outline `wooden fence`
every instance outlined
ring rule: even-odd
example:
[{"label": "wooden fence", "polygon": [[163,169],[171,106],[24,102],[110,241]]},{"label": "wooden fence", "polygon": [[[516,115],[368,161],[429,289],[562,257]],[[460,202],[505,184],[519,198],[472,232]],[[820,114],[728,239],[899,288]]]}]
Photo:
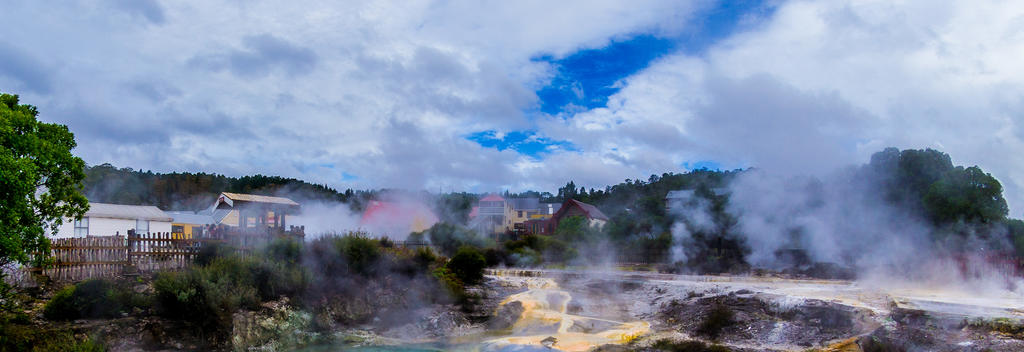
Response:
[{"label": "wooden fence", "polygon": [[226,244],[242,255],[252,254],[254,248],[275,238],[294,236],[288,232],[270,233],[233,233],[223,232],[212,236],[201,238],[182,238],[181,234],[167,233],[151,233],[93,237],[52,239],[50,251],[51,263],[41,268],[28,268],[29,271],[40,273],[54,281],[78,281],[90,278],[111,277],[157,271],[181,269],[191,265],[203,247],[216,243]]}]

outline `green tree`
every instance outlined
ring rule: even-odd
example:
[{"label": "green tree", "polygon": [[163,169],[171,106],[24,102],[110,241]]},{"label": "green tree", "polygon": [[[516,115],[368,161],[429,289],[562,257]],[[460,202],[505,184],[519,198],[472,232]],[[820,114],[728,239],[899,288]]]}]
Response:
[{"label": "green tree", "polygon": [[936,182],[932,184],[924,197],[925,209],[931,220],[937,224],[946,224],[959,221],[971,223],[991,223],[1003,221],[1006,217],[1008,212],[1008,207],[1002,195],[1002,187],[999,181],[976,166],[966,168],[959,166],[947,172]]},{"label": "green tree", "polygon": [[82,194],[82,181],[84,177],[84,161],[70,153],[77,146],[73,135],[66,126],[37,121],[38,111],[34,106],[20,104],[16,95],[0,94],[0,265],[15,263],[25,263],[36,258],[32,253],[45,253],[50,245],[45,235],[47,230],[55,231],[65,217],[80,218],[88,208],[88,201]]},{"label": "green tree", "polygon": [[464,284],[471,285],[478,283],[483,279],[484,271],[487,265],[486,259],[477,248],[469,246],[464,246],[459,248],[455,254],[445,266]]}]

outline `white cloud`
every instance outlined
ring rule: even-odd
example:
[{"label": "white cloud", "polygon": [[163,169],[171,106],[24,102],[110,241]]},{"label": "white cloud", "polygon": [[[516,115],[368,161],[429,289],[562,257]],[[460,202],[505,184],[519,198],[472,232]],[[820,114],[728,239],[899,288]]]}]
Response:
[{"label": "white cloud", "polygon": [[[677,162],[699,159],[801,172],[822,172],[839,165],[866,162],[870,154],[888,146],[907,148],[940,148],[951,155],[956,163],[980,166],[1003,181],[1013,216],[1021,216],[1019,207],[1024,205],[1024,155],[1014,152],[1024,146],[1024,98],[1024,61],[1017,60],[1024,52],[1024,6],[1011,2],[952,1],[940,3],[927,1],[875,2],[848,1],[792,1],[780,5],[772,17],[719,43],[698,57],[682,53],[663,59],[627,80],[624,89],[610,99],[609,108],[589,111],[565,122],[552,118],[554,135],[592,146],[591,152],[627,150],[626,160],[650,159],[652,155]],[[666,131],[668,124],[683,132],[681,147],[639,142],[632,124]],[[638,164],[636,170],[658,171],[657,167],[648,169]]]},{"label": "white cloud", "polygon": [[[9,4],[0,16],[6,32],[0,42],[0,90],[17,89],[24,102],[40,106],[43,119],[68,124],[79,139],[79,152],[88,162],[164,171],[198,170],[236,175],[259,172],[306,179],[339,187],[410,187],[481,190],[536,188],[551,190],[571,178],[590,188],[679,169],[685,161],[716,160],[726,167],[753,166],[815,172],[837,165],[865,162],[871,153],[889,145],[904,148],[942,147],[959,164],[978,164],[1004,181],[1015,217],[1024,201],[1024,140],[1024,9],[1014,2],[950,1],[793,1],[781,3],[769,18],[745,18],[739,32],[694,55],[684,49],[615,84],[623,89],[608,99],[608,107],[555,117],[529,115],[540,104],[534,92],[551,78],[553,67],[531,59],[541,55],[563,56],[636,33],[685,34],[693,30],[696,7],[675,1],[498,1],[481,3],[429,1],[324,1],[300,6],[284,1],[228,2],[190,1],[133,3],[112,1],[70,3],[58,8],[32,2]],[[504,131],[536,128],[539,137],[571,141],[576,149],[553,148],[544,160],[480,147],[463,136],[485,130]],[[356,181],[342,181],[342,172],[358,176]]]}]

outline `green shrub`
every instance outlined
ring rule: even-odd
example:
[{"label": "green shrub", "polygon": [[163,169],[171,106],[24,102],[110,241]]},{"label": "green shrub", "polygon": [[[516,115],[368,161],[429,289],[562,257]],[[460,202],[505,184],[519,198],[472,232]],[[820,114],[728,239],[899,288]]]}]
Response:
[{"label": "green shrub", "polygon": [[462,302],[466,300],[467,296],[463,282],[456,277],[446,266],[442,266],[435,269],[432,273],[435,278],[447,289],[452,297],[458,302]]},{"label": "green shrub", "polygon": [[415,252],[413,256],[413,261],[421,268],[429,268],[430,265],[437,262],[438,258],[436,254],[428,247],[419,247]]},{"label": "green shrub", "polygon": [[222,243],[208,242],[202,245],[194,260],[195,264],[202,266],[208,265],[219,258],[234,256],[234,251],[228,246]]},{"label": "green shrub", "polygon": [[441,253],[447,256],[453,255],[457,250],[463,246],[487,247],[494,242],[487,238],[480,236],[474,231],[465,227],[448,223],[441,222],[434,225],[426,231],[426,235],[429,239],[431,244],[439,249]]},{"label": "green shrub", "polygon": [[69,285],[58,291],[44,306],[44,315],[47,319],[54,320],[69,320],[78,319],[80,316],[79,310],[74,301],[75,285]]},{"label": "green shrub", "polygon": [[708,345],[700,341],[693,340],[680,342],[666,339],[658,340],[651,346],[655,351],[676,352],[730,352],[730,349],[724,346],[718,345]]},{"label": "green shrub", "polygon": [[468,246],[462,246],[446,265],[449,271],[459,280],[463,283],[469,285],[473,285],[478,283],[482,280],[484,271],[487,265],[486,259],[476,248]]},{"label": "green shrub", "polygon": [[57,292],[54,296],[44,307],[44,315],[47,319],[56,320],[70,320],[84,318],[106,318],[113,317],[133,307],[139,307],[148,305],[144,298],[134,293],[128,288],[103,279],[90,279],[74,285],[66,287]]},{"label": "green shrub", "polygon": [[[154,281],[158,313],[169,318],[186,320],[194,323],[203,328],[221,331],[230,328],[231,315],[240,308],[254,309],[258,306],[260,295],[256,287],[253,273],[254,261],[236,258],[219,258],[204,267],[196,267],[183,272],[160,273]],[[267,289],[270,293],[273,289]]]},{"label": "green shrub", "polygon": [[303,243],[299,240],[288,238],[279,238],[269,243],[264,250],[265,258],[271,261],[289,264],[301,264],[303,248]]},{"label": "green shrub", "polygon": [[308,273],[300,266],[278,262],[253,262],[250,266],[250,270],[252,274],[253,283],[260,298],[265,301],[276,299],[282,296],[296,296],[301,295],[305,291],[309,284],[310,280]]},{"label": "green shrub", "polygon": [[716,304],[708,313],[702,322],[698,327],[697,332],[712,339],[716,339],[724,329],[734,324],[734,313],[730,308],[722,304]]},{"label": "green shrub", "polygon": [[381,256],[381,253],[378,241],[356,234],[351,234],[344,236],[335,238],[334,243],[335,247],[340,255],[344,260],[350,272],[364,276],[371,276],[375,270],[377,262]]},{"label": "green shrub", "polygon": [[72,352],[101,352],[106,350],[102,344],[90,338],[82,340],[76,339],[70,330],[56,330],[39,329],[36,325],[14,323],[3,320],[0,324],[0,351],[22,351],[45,352],[53,351]]}]

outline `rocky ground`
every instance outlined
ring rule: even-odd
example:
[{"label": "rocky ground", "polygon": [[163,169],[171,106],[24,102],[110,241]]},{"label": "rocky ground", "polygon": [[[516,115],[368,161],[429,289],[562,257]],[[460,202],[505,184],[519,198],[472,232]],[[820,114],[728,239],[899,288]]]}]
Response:
[{"label": "rocky ground", "polygon": [[[649,280],[640,275],[588,275],[548,273],[558,278],[562,288],[573,293],[576,314],[609,317],[625,317],[650,322],[654,332],[626,346],[607,346],[601,350],[704,350],[668,346],[665,342],[681,343],[694,340],[708,346],[717,345],[736,351],[1024,351],[1024,317],[977,317],[924,310],[903,308],[890,298],[874,296],[851,302],[847,298],[831,300],[781,294],[791,289],[782,290],[774,283],[762,285],[732,284],[727,279],[710,277],[689,277],[684,280],[669,280],[663,275],[651,275]],[[812,296],[827,297],[827,293],[817,292]],[[807,280],[809,286],[817,283],[813,280]]]},{"label": "rocky ground", "polygon": [[633,274],[586,275],[578,273],[528,272],[492,272],[481,286],[471,288],[474,304],[466,306],[432,304],[419,306],[412,302],[390,302],[383,292],[378,303],[360,302],[364,309],[377,309],[390,318],[325,329],[310,309],[298,309],[284,299],[263,304],[259,309],[234,313],[228,342],[179,322],[136,311],[120,318],[63,322],[46,321],[40,314],[32,314],[33,323],[41,329],[72,329],[76,334],[98,336],[110,350],[287,350],[302,346],[326,346],[324,350],[357,346],[425,344],[443,350],[451,348],[466,349],[509,328],[523,311],[514,304],[499,306],[500,301],[542,280],[552,280],[573,296],[566,313],[619,321],[641,320],[650,323],[653,332],[624,346],[602,346],[601,351],[725,351],[1024,351],[1024,324],[1019,317],[976,317],[910,308],[882,295],[850,300],[847,293],[828,300],[827,290],[809,295],[785,294],[803,291],[786,286],[801,282],[738,284],[727,279],[711,277],[690,277],[680,280],[674,276]]}]

